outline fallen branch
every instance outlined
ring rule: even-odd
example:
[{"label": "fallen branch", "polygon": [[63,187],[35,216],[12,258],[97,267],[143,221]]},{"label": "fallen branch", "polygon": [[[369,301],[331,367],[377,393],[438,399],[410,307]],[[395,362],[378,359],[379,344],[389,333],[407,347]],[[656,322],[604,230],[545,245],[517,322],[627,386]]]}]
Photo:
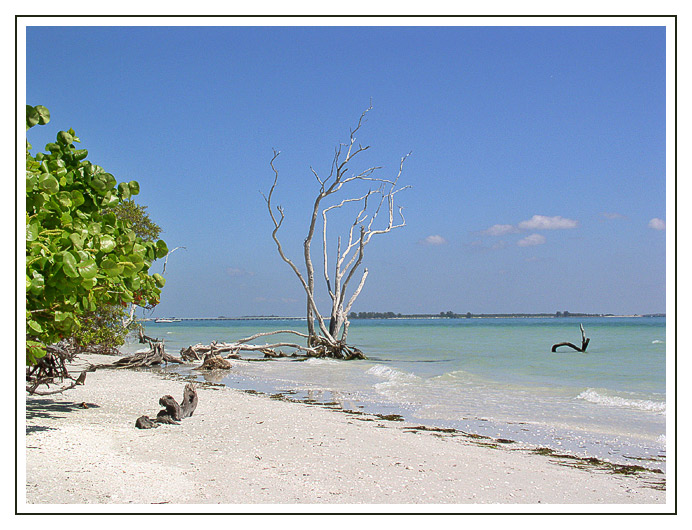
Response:
[{"label": "fallen branch", "polygon": [[584,329],[582,324],[580,324],[581,336],[582,334],[581,348],[569,342],[563,342],[555,344],[552,347],[551,352],[556,352],[557,348],[562,346],[566,346],[570,347],[579,352],[586,352],[587,347],[590,341],[590,338],[586,338]]},{"label": "fallen branch", "polygon": [[120,359],[109,365],[101,365],[98,367],[119,368],[127,368],[150,367],[156,365],[172,363],[185,364],[182,359],[169,355],[165,351],[163,342],[150,343],[152,347],[149,351],[137,353]]}]

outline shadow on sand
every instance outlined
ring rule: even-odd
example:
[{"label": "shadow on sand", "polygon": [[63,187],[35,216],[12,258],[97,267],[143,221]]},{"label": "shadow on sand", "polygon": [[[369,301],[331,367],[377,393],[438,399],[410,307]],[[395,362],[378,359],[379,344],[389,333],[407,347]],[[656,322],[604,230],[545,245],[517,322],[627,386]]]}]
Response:
[{"label": "shadow on sand", "polygon": [[26,418],[27,422],[26,429],[26,434],[55,429],[51,427],[35,425],[30,425],[31,421],[36,419],[63,418],[68,413],[88,408],[97,408],[100,406],[93,403],[61,401],[56,401],[50,398],[34,398],[26,401]]}]

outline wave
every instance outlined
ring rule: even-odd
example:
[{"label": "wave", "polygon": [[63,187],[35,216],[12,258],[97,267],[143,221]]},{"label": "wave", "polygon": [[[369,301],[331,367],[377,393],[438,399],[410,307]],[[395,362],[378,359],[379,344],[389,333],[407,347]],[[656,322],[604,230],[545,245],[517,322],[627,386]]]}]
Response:
[{"label": "wave", "polygon": [[653,412],[661,414],[665,414],[666,410],[666,403],[664,402],[640,399],[628,399],[617,396],[611,396],[600,394],[594,390],[589,388],[577,396],[577,399],[581,399],[591,403],[613,407],[634,409]]},{"label": "wave", "polygon": [[663,344],[666,343],[662,340],[654,340],[653,339],[652,344]]},{"label": "wave", "polygon": [[366,373],[383,379],[387,381],[416,381],[421,379],[419,377],[412,373],[402,371],[379,364],[368,369]]},{"label": "wave", "polygon": [[334,359],[330,359],[326,358],[325,359],[315,358],[310,358],[305,361],[306,366],[307,365],[315,365],[336,364],[334,365],[339,364],[340,361]]}]

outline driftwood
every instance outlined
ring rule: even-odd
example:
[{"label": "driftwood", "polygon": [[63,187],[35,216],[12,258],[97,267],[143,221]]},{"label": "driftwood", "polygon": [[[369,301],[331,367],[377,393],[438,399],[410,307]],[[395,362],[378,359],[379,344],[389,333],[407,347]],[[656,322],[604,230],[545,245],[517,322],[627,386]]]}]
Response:
[{"label": "driftwood", "polygon": [[140,328],[139,335],[139,342],[143,344],[148,344],[150,348],[149,351],[137,353],[120,359],[109,365],[101,365],[105,367],[125,368],[150,367],[156,365],[172,363],[184,364],[184,361],[165,352],[164,342],[160,339],[156,339],[146,336]]},{"label": "driftwood", "polygon": [[159,423],[174,424],[178,425],[181,418],[181,410],[180,406],[173,397],[169,395],[165,395],[160,398],[159,402],[164,408],[157,415],[156,421]]},{"label": "driftwood", "polygon": [[186,384],[182,401],[180,405],[171,395],[165,395],[160,398],[159,402],[164,408],[158,412],[157,416],[153,419],[145,415],[138,417],[135,423],[135,428],[144,429],[156,428],[161,424],[167,424],[178,425],[182,419],[192,416],[197,406],[198,398],[194,384]]},{"label": "driftwood", "polygon": [[185,387],[184,392],[183,399],[181,403],[181,418],[191,417],[196,409],[198,402],[198,398],[194,384],[188,383]]},{"label": "driftwood", "polygon": [[[313,337],[297,331],[285,329],[259,333],[232,343],[221,343],[213,342],[209,345],[198,344],[181,349],[181,357],[186,360],[204,360],[210,357],[229,352],[224,358],[241,359],[240,351],[263,353],[265,359],[271,359],[289,357],[286,353],[282,352],[279,348],[290,348],[295,350],[290,357],[308,358],[313,357],[321,358],[325,357],[338,358],[346,360],[357,359],[365,359],[363,352],[356,348],[348,345],[341,341],[335,346],[323,337],[317,336]],[[267,344],[250,344],[254,339],[278,334],[293,334],[308,340],[307,346],[289,342],[279,342]]]},{"label": "driftwood", "polygon": [[219,356],[213,355],[208,355],[205,359],[202,365],[196,369],[201,370],[215,370],[220,369],[227,370],[231,368],[230,362],[223,358]]},{"label": "driftwood", "polygon": [[[26,377],[26,390],[29,394],[46,396],[61,393],[85,382],[87,372],[94,372],[96,367],[91,364],[76,377],[68,372],[67,363],[74,360],[76,355],[73,348],[64,342],[46,346],[47,353],[34,365],[27,368]],[[37,389],[42,385],[49,386],[57,381],[64,382],[66,379],[70,383],[64,383],[61,387],[43,391]]]},{"label": "driftwood", "polygon": [[551,352],[556,352],[558,347],[565,346],[570,347],[579,352],[586,352],[587,347],[590,341],[590,338],[586,338],[584,329],[582,324],[580,324],[581,336],[582,336],[581,347],[579,347],[569,342],[563,342],[555,344],[552,347]]},{"label": "driftwood", "polygon": [[234,344],[220,343],[213,341],[208,345],[204,345],[200,343],[183,348],[181,348],[180,353],[182,359],[188,361],[203,360],[210,354],[214,356],[221,356],[222,353],[229,353],[224,358],[240,358],[240,357]]}]

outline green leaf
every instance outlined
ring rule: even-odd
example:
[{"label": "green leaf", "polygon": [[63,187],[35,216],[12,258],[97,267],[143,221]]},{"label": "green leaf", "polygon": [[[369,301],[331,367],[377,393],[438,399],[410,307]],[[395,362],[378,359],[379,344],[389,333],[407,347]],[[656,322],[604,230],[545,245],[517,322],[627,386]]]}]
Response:
[{"label": "green leaf", "polygon": [[32,127],[38,124],[40,117],[38,111],[32,106],[26,104],[26,128],[27,130]]},{"label": "green leaf", "polygon": [[[107,188],[110,189],[114,187],[116,183],[116,179],[115,178],[112,174],[103,172],[102,175],[106,184]],[[103,171],[101,167],[100,169]]]},{"label": "green leaf", "polygon": [[91,277],[93,278],[86,278],[82,280],[81,285],[84,289],[90,290],[94,288],[97,284],[98,283],[96,277]]},{"label": "green leaf", "polygon": [[83,244],[84,242],[83,238],[80,234],[76,233],[71,233],[69,237],[69,238],[73,245],[76,249],[80,250],[83,248]]},{"label": "green leaf", "polygon": [[64,131],[60,131],[57,136],[57,140],[59,144],[60,143],[64,145],[68,145],[72,143],[73,141],[73,136],[68,132]]},{"label": "green leaf", "polygon": [[96,235],[100,233],[101,231],[101,227],[100,223],[96,222],[93,222],[89,224],[88,229],[88,233],[91,235]]},{"label": "green leaf", "polygon": [[124,199],[129,199],[131,195],[130,188],[129,190],[129,185],[126,183],[120,183],[117,188],[121,198]]},{"label": "green leaf", "polygon": [[113,251],[116,247],[116,243],[112,236],[108,235],[102,235],[100,239],[100,250],[105,253],[109,253]]},{"label": "green leaf", "polygon": [[35,241],[38,237],[39,229],[38,224],[31,223],[26,226],[26,240],[29,241]]},{"label": "green leaf", "polygon": [[46,174],[42,175],[39,181],[39,188],[51,194],[57,193],[59,189],[59,184],[57,180],[52,175],[46,173]]},{"label": "green leaf", "polygon": [[118,196],[108,191],[105,195],[101,203],[101,208],[112,208],[116,206],[119,202]]},{"label": "green leaf", "polygon": [[163,240],[158,240],[156,243],[156,256],[159,260],[160,259],[164,257],[169,253],[168,248],[166,244]]},{"label": "green leaf", "polygon": [[104,273],[109,276],[114,277],[118,276],[122,274],[124,270],[124,266],[123,266],[111,258],[105,258],[101,263],[101,267]]},{"label": "green leaf", "polygon": [[81,192],[77,190],[73,190],[71,193],[71,199],[74,206],[77,207],[81,206],[85,201],[83,194]]},{"label": "green leaf", "polygon": [[81,277],[88,280],[96,276],[98,272],[98,268],[95,261],[92,259],[80,262],[77,267]]},{"label": "green leaf", "polygon": [[138,182],[133,180],[128,183],[128,185],[131,195],[138,195],[140,191],[140,187]]},{"label": "green leaf", "polygon": [[39,334],[43,333],[43,329],[41,325],[37,322],[33,320],[31,320],[27,322],[28,327],[32,330]]},{"label": "green leaf", "polygon": [[80,276],[80,275],[77,269],[77,261],[73,254],[69,252],[61,252],[62,260],[62,267],[65,275],[72,278],[76,278]]},{"label": "green leaf", "polygon": [[40,294],[44,290],[45,284],[44,277],[40,274],[34,271],[34,276],[31,282],[30,292],[36,295]]},{"label": "green leaf", "polygon": [[107,188],[105,179],[101,175],[97,175],[90,181],[89,185],[95,190],[100,193],[105,193]]},{"label": "green leaf", "polygon": [[34,107],[37,112],[38,112],[39,116],[39,125],[43,125],[47,124],[50,120],[50,113],[48,109],[44,106],[42,105],[38,105]]},{"label": "green leaf", "polygon": [[166,281],[164,277],[157,273],[156,273],[151,277],[153,277],[158,287],[164,287]]},{"label": "green leaf", "polygon": [[34,174],[30,175],[27,175],[26,180],[26,189],[27,193],[33,190],[36,185],[38,181],[38,175]]},{"label": "green leaf", "polygon": [[69,192],[65,191],[60,191],[62,192],[57,193],[56,197],[60,205],[65,208],[70,208],[72,205],[71,195]]}]

